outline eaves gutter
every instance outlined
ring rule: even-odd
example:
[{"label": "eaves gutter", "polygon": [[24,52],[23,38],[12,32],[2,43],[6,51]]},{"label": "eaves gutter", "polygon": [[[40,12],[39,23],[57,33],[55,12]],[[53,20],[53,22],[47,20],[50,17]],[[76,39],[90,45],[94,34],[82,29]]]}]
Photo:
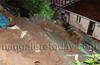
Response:
[{"label": "eaves gutter", "polygon": [[87,17],[81,15],[70,11],[65,9],[61,9],[68,12],[79,16],[86,19],[95,23],[96,23],[100,24],[100,23]]}]

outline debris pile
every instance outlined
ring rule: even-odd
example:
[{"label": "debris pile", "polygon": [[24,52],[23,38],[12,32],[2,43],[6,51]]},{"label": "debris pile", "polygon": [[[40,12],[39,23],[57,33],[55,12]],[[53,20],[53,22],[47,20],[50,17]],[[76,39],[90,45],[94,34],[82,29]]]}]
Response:
[{"label": "debris pile", "polygon": [[40,24],[41,28],[50,28],[50,26],[49,22],[41,22]]},{"label": "debris pile", "polygon": [[83,39],[77,34],[73,31],[66,31],[64,27],[62,25],[58,25],[56,22],[54,27],[50,27],[52,26],[49,24],[51,22],[42,22],[38,23],[38,21],[37,24],[39,24],[44,31],[47,32],[48,32],[48,29],[51,30],[55,31],[53,32],[62,36],[66,39],[70,41],[74,44],[78,45],[82,43],[83,41]]},{"label": "debris pile", "polygon": [[34,27],[33,30],[37,33],[39,33],[39,28],[38,27]]},{"label": "debris pile", "polygon": [[[58,50],[48,50],[42,49],[44,50],[36,49],[35,48],[36,46],[40,44],[42,44],[40,45],[47,43],[45,44],[49,43],[48,44],[53,40],[47,40],[48,37],[42,37],[47,35],[44,33],[42,33],[43,31],[48,32],[52,31],[52,32],[54,31],[55,33],[60,35],[64,37],[68,40],[71,40],[75,38],[78,38],[77,34],[76,36],[72,33],[71,35],[71,32],[67,32],[64,27],[63,27],[56,22],[55,24],[58,24],[54,26],[51,25],[51,22],[35,22],[35,25],[37,24],[40,25],[41,28],[38,27],[38,26],[34,26],[28,23],[30,21],[28,21],[23,18],[18,17],[20,16],[16,17],[13,17],[13,15],[9,14],[10,15],[6,14],[7,17],[11,19],[7,25],[7,27],[5,28],[0,28],[0,44],[14,45],[18,45],[22,47],[16,50],[12,49],[9,49],[7,48],[8,51],[2,50],[0,50],[1,54],[0,55],[0,61],[1,61],[0,63],[4,65],[28,65],[30,63],[33,65],[39,64],[40,65],[56,65],[67,64],[65,60],[64,62],[59,56],[62,54],[57,54]],[[23,49],[23,45],[29,46],[30,44],[33,48],[34,49],[30,49],[28,46],[27,50],[25,49]],[[66,55],[68,53],[67,51]],[[67,60],[69,60],[68,58]]]}]

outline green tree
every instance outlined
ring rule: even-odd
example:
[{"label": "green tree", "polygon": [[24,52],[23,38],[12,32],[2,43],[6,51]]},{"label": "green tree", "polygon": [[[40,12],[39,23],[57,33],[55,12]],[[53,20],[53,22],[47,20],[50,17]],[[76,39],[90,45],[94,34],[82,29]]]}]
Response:
[{"label": "green tree", "polygon": [[51,18],[52,18],[54,13],[50,5],[50,0],[26,0],[24,3],[24,7],[29,10],[32,15],[37,13],[38,15],[43,16],[45,15],[47,18],[47,16]]}]

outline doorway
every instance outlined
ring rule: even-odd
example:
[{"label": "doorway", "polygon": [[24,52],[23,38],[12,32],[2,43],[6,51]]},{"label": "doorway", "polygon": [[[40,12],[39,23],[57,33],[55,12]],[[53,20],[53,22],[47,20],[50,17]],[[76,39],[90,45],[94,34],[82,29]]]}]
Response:
[{"label": "doorway", "polygon": [[95,26],[95,23],[91,21],[90,21],[87,33],[88,34],[92,36]]}]

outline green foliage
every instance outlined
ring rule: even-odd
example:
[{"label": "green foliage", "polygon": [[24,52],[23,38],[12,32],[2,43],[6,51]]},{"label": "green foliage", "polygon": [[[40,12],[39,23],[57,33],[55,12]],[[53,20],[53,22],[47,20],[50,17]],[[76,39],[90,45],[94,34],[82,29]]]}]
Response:
[{"label": "green foliage", "polygon": [[85,62],[86,63],[90,64],[91,65],[95,65],[99,64],[100,65],[99,60],[99,58],[98,58],[100,55],[100,54],[94,54],[90,55],[84,55],[91,58],[87,58]]},{"label": "green foliage", "polygon": [[84,62],[77,61],[79,62],[75,61],[71,63],[74,63],[76,65],[80,65]]},{"label": "green foliage", "polygon": [[37,14],[41,16],[47,15],[46,16],[47,18],[47,16],[52,18],[54,13],[50,5],[50,1],[48,0],[26,0],[24,3],[24,7],[29,10],[31,14],[39,13]]},{"label": "green foliage", "polygon": [[[100,61],[98,60],[100,60],[99,55],[100,57],[100,54],[94,54],[90,55],[83,55],[88,57],[90,57],[85,60],[87,61],[84,61],[85,64],[90,65],[100,65]],[[76,65],[81,65],[83,62],[78,61],[78,55],[75,56],[75,61],[71,63],[74,63]]]},{"label": "green foliage", "polygon": [[76,60],[71,63],[74,63],[76,65],[80,65],[84,62],[82,61],[83,62],[78,61],[78,55],[76,53],[75,59]]},{"label": "green foliage", "polygon": [[100,54],[94,54],[90,55],[83,55],[85,56],[93,58],[100,56]]}]

